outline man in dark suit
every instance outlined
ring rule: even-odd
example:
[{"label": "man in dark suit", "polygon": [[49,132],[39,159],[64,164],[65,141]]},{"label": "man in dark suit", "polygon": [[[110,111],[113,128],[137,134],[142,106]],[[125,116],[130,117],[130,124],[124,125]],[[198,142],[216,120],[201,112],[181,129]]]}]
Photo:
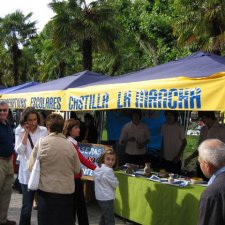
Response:
[{"label": "man in dark suit", "polygon": [[13,167],[12,156],[14,152],[14,144],[13,146],[14,138],[13,131],[7,121],[8,114],[9,112],[9,108],[6,102],[2,101],[0,101],[0,225],[16,225],[16,221],[11,221],[7,219],[7,215],[11,197],[13,178],[14,180],[14,172]]},{"label": "man in dark suit", "polygon": [[200,164],[201,169],[205,176],[209,178],[208,186],[201,196],[199,207],[199,216],[198,225],[221,225],[225,224],[225,164],[225,144],[217,139],[209,139],[201,143],[198,149],[199,153],[199,158],[198,160]]}]

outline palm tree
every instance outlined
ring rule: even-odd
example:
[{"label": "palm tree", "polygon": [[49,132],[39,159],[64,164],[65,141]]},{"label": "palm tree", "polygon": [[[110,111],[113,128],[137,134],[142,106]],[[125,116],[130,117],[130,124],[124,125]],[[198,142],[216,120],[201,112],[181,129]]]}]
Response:
[{"label": "palm tree", "polygon": [[113,18],[113,10],[104,3],[104,1],[93,2],[87,5],[85,1],[71,0],[61,2],[54,0],[50,5],[50,6],[56,14],[53,18],[53,40],[55,45],[59,47],[70,48],[74,43],[78,44],[81,50],[83,58],[83,69],[92,70],[92,55],[93,51],[104,51],[111,52],[115,51],[115,41],[117,38],[118,29],[116,27]]},{"label": "palm tree", "polygon": [[30,22],[30,19],[33,13],[29,13],[29,14],[25,16],[22,12],[17,10],[17,11],[11,14],[6,15],[4,18],[0,18],[0,31],[1,29],[0,38],[2,43],[8,50],[11,54],[12,64],[13,62],[13,67],[14,85],[17,85],[19,82],[19,60],[21,56],[22,52],[22,48],[23,46],[27,46],[29,44],[30,38],[34,37],[36,35],[36,31],[35,26],[36,22]]},{"label": "palm tree", "polygon": [[174,33],[178,38],[178,43],[182,45],[184,44],[188,46],[194,46],[197,48],[215,53],[220,55],[222,50],[225,46],[225,0],[194,0],[196,1],[188,0],[175,0],[174,8],[177,15],[173,28],[174,28]]}]

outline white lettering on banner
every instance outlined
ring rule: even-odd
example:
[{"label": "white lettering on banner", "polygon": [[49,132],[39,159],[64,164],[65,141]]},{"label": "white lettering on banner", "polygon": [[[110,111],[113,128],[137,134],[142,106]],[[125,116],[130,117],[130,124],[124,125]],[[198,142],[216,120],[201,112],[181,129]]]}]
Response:
[{"label": "white lettering on banner", "polygon": [[9,108],[20,108],[22,109],[27,107],[26,104],[26,99],[24,98],[14,98],[10,99],[0,99],[0,101],[4,101],[8,103],[7,104],[9,105]]},{"label": "white lettering on banner", "polygon": [[32,97],[31,99],[30,106],[32,107],[36,107],[34,108],[39,109],[56,110],[60,110],[61,108],[61,97]]},{"label": "white lettering on banner", "polygon": [[[94,144],[82,143],[78,143],[78,147],[83,156],[87,158],[90,161],[96,165],[99,158],[103,152],[104,150],[104,146],[102,145]],[[91,170],[87,168],[83,165],[81,163],[82,172],[83,170],[83,175],[90,176],[94,175],[93,174],[92,170]]]}]

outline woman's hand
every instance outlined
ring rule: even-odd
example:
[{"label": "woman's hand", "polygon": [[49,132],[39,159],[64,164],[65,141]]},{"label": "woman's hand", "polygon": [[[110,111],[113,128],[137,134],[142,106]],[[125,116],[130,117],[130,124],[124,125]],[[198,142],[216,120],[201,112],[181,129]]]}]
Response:
[{"label": "woman's hand", "polygon": [[23,127],[26,133],[29,133],[30,131],[29,126],[26,122]]}]

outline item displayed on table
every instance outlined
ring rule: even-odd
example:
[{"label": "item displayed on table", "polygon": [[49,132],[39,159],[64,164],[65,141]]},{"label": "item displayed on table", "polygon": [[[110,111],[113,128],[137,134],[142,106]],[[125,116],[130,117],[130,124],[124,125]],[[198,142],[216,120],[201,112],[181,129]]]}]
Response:
[{"label": "item displayed on table", "polygon": [[139,168],[139,166],[134,164],[127,163],[123,166],[125,169],[125,173],[130,174],[132,174],[133,175],[135,171],[135,170]]},{"label": "item displayed on table", "polygon": [[164,178],[168,178],[169,177],[169,173],[167,172],[163,169],[162,168],[159,172],[159,177]]},{"label": "item displayed on table", "polygon": [[151,176],[151,170],[150,163],[145,163],[144,171],[143,175],[148,177]]},{"label": "item displayed on table", "polygon": [[134,169],[128,167],[125,171],[127,174],[134,174]]},{"label": "item displayed on table", "polygon": [[198,177],[192,177],[190,181],[191,181],[192,184],[201,184],[203,181],[203,179]]},{"label": "item displayed on table", "polygon": [[175,180],[174,180],[173,176],[170,175],[168,179],[168,182],[171,184],[173,184]]},{"label": "item displayed on table", "polygon": [[188,181],[178,180],[180,179],[175,179],[171,177],[172,178],[161,178],[155,175],[152,175],[149,179],[149,180],[162,183],[164,184],[168,184],[180,187],[184,187],[188,185],[189,183]]}]

